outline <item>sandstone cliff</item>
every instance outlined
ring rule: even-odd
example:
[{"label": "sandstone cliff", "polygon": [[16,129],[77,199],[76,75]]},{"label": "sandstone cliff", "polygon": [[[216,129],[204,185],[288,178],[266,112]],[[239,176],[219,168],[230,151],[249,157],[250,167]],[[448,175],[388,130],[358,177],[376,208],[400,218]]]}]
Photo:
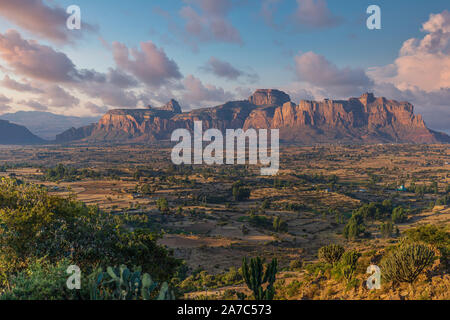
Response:
[{"label": "sandstone cliff", "polygon": [[305,144],[328,143],[429,143],[450,142],[450,138],[446,135],[434,132],[427,128],[421,116],[415,115],[413,106],[409,103],[390,100],[367,93],[358,98],[346,100],[302,101],[298,104],[293,103],[288,95],[278,90],[257,90],[248,100],[229,102],[219,106],[182,113],[179,104],[174,100],[160,108],[111,110],[95,126],[78,129],[73,129],[58,136],[59,142],[64,142],[82,139],[99,142],[144,142],[170,139],[171,132],[178,128],[192,129],[194,121],[202,120],[204,129],[217,128],[221,130],[242,128],[269,129],[280,129],[280,138],[285,141]]}]

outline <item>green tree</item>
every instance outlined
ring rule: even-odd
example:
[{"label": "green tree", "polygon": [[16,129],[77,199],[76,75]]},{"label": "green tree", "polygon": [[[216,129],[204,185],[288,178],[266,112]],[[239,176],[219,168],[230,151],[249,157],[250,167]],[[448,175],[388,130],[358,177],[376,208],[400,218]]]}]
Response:
[{"label": "green tree", "polygon": [[405,222],[406,218],[406,216],[404,208],[400,206],[401,207],[397,207],[393,210],[392,217],[392,221],[395,223],[400,223]]},{"label": "green tree", "polygon": [[344,236],[348,239],[355,239],[361,236],[365,231],[365,226],[363,216],[361,213],[354,213],[346,225],[343,232]]}]

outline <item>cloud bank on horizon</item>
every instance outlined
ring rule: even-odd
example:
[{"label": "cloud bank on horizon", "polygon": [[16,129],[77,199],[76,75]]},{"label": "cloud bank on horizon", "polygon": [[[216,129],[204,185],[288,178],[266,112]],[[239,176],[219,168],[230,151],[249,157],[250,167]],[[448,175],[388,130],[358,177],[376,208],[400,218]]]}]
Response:
[{"label": "cloud bank on horizon", "polygon": [[[393,4],[380,4],[386,19],[382,32],[365,30],[365,8],[351,0],[344,5],[335,0],[266,0],[255,2],[243,0],[198,0],[138,2],[135,6],[125,8],[121,1],[114,6],[104,0],[94,3],[79,0],[83,18],[81,30],[67,30],[66,25],[68,1],[22,0],[0,0],[0,113],[22,110],[35,110],[76,115],[101,114],[112,108],[132,108],[163,104],[172,98],[177,98],[185,109],[189,109],[215,105],[229,100],[246,98],[253,90],[263,87],[280,89],[289,93],[296,103],[301,99],[346,98],[371,90],[377,95],[413,103],[432,129],[450,131],[450,14],[444,1],[431,5],[425,15],[426,3],[410,7],[412,18],[400,24],[401,2],[408,6],[408,1],[400,0]],[[110,14],[99,14],[102,5],[107,6]]]}]

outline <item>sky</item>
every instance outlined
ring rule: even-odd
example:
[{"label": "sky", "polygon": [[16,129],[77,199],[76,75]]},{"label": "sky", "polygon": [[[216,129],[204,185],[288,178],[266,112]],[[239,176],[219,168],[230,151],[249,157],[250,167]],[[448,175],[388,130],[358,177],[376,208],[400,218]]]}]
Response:
[{"label": "sky", "polygon": [[[83,116],[100,115],[110,109],[161,106],[172,98],[178,100],[184,110],[217,105],[226,101],[246,99],[257,88],[275,88],[287,92],[295,103],[305,99],[346,99],[370,91],[379,96],[414,103],[416,112],[423,115],[428,126],[436,130],[450,131],[450,9],[448,0],[413,1],[401,0],[172,0],[67,0],[0,0],[0,114],[22,110],[47,111],[60,114]],[[69,30],[65,24],[69,15],[65,10],[72,5],[79,6],[81,13],[81,30]],[[371,4],[381,8],[381,30],[368,30],[366,22],[370,15],[366,11]]]}]

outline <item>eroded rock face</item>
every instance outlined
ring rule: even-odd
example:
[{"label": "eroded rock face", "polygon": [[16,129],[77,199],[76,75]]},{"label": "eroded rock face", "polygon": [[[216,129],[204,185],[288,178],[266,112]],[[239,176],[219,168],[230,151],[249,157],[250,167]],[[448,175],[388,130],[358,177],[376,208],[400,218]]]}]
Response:
[{"label": "eroded rock face", "polygon": [[172,112],[176,114],[178,114],[182,113],[182,111],[181,107],[177,101],[173,99],[171,99],[167,104],[160,108],[160,110],[163,110]]},{"label": "eroded rock face", "polygon": [[278,106],[290,101],[290,96],[285,93],[281,91],[273,89],[259,89],[249,98],[249,102],[257,106],[263,106],[276,105]]},{"label": "eroded rock face", "polygon": [[428,129],[420,115],[414,115],[414,108],[410,103],[378,98],[368,92],[358,98],[352,98],[348,100],[301,101],[298,105],[292,102],[287,94],[277,90],[258,90],[246,101],[236,101],[212,108],[194,110],[190,112],[182,113],[179,104],[173,100],[163,107],[158,109],[114,110],[110,111],[92,128],[80,129],[61,135],[66,141],[84,139],[91,141],[128,142],[138,142],[168,140],[174,130],[180,128],[193,129],[194,121],[203,121],[203,129],[216,128],[221,130],[242,128],[269,129],[280,129],[280,138],[285,141],[307,144],[320,143],[427,143],[450,142],[448,136],[436,133]]}]

